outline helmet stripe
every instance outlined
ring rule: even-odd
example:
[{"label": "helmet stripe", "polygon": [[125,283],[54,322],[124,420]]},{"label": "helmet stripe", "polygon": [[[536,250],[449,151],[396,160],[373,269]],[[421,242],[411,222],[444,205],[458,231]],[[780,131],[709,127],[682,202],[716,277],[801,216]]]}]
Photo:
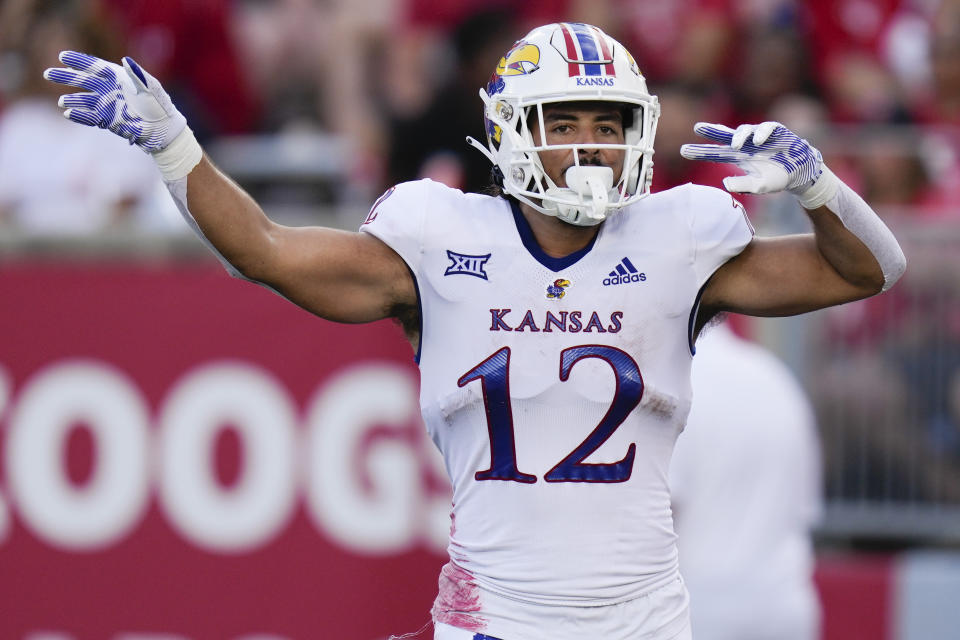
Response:
[{"label": "helmet stripe", "polygon": [[[587,25],[580,23],[572,23],[572,27],[580,46],[582,54],[581,60],[585,62],[599,62],[600,59],[596,44],[590,29]],[[583,64],[584,74],[590,76],[595,76],[603,74],[600,66],[596,64]]]},{"label": "helmet stripe", "polygon": [[[602,56],[604,60],[612,60],[612,56],[607,43],[606,39],[601,31],[595,27],[590,27],[600,45]],[[616,75],[613,63],[605,65],[605,71],[607,76],[614,76]]]},{"label": "helmet stripe", "polygon": [[[567,58],[570,60],[575,60],[579,59],[573,39],[571,35],[570,28],[567,23],[563,23],[561,31],[562,31],[567,51]],[[573,77],[579,75],[579,65],[571,61],[568,65],[568,73],[569,77]]]}]

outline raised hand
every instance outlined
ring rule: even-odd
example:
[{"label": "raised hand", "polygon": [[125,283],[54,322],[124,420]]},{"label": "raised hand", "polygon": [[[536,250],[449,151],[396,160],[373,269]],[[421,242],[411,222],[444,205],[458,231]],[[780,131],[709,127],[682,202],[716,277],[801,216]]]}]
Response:
[{"label": "raised hand", "polygon": [[684,158],[737,164],[747,175],[724,177],[724,185],[730,192],[763,194],[787,190],[799,196],[809,189],[823,173],[824,167],[821,153],[806,141],[778,122],[765,122],[759,125],[741,125],[735,130],[722,125],[701,122],[695,125],[694,130],[697,134],[720,144],[684,144],[679,151]]},{"label": "raised hand", "polygon": [[123,58],[122,66],[79,52],[63,51],[58,58],[68,68],[51,68],[44,71],[44,77],[53,82],[86,90],[87,91],[60,96],[59,106],[65,108],[64,117],[81,124],[107,129],[149,152],[157,152],[167,147],[186,127],[186,120],[177,110],[159,82],[129,57]]}]

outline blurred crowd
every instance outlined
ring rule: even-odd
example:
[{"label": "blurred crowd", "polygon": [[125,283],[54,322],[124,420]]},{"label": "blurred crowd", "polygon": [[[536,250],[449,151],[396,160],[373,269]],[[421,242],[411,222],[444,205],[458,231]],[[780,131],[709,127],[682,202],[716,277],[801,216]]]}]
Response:
[{"label": "blurred crowd", "polygon": [[[848,305],[830,313],[826,341],[837,349],[817,363],[823,425],[842,436],[824,441],[842,455],[853,444],[875,446],[880,463],[843,472],[881,478],[876,495],[889,495],[890,470],[901,457],[916,467],[917,453],[930,450],[941,468],[960,468],[960,316],[953,256],[960,218],[960,0],[409,0],[4,0],[0,5],[0,230],[27,235],[95,235],[117,230],[179,234],[185,230],[147,157],[120,139],[64,121],[55,104],[61,89],[40,76],[63,49],[82,50],[114,61],[129,54],[161,81],[208,151],[266,205],[364,207],[389,184],[426,176],[466,190],[482,190],[489,181],[489,163],[463,141],[466,135],[484,139],[478,93],[504,52],[533,25],[560,20],[596,23],[630,49],[662,105],[653,186],[656,191],[689,181],[718,186],[727,169],[680,158],[679,145],[695,141],[692,124],[701,120],[729,124],[779,120],[819,146],[833,170],[865,197],[894,228],[931,223],[943,247],[905,242],[911,267],[903,285],[874,304]],[[782,198],[746,199],[759,229],[800,230],[802,219]],[[893,429],[870,429],[899,412],[920,430],[908,455]],[[908,495],[941,495],[945,489],[929,489],[911,466]],[[840,397],[844,412],[828,409]]]},{"label": "blurred crowd", "polygon": [[45,84],[40,75],[62,49],[81,49],[112,60],[130,54],[163,83],[203,143],[238,135],[267,135],[294,140],[347,142],[337,164],[316,177],[351,187],[323,192],[364,202],[395,181],[429,176],[468,190],[481,189],[490,178],[486,160],[463,142],[466,135],[483,136],[477,93],[508,46],[533,25],[561,19],[595,23],[629,46],[662,104],[654,187],[658,190],[688,181],[719,185],[719,169],[682,160],[676,149],[692,138],[691,125],[696,119],[735,124],[778,119],[819,143],[836,171],[878,207],[910,208],[926,215],[947,215],[960,192],[958,163],[960,112],[960,0],[529,0],[524,2],[436,0],[7,0],[0,5],[0,218],[23,229],[44,232],[96,232],[115,225],[154,225],[165,204],[147,205],[157,195],[142,157],[132,161],[133,150],[101,150],[83,134],[53,124],[58,87]]}]

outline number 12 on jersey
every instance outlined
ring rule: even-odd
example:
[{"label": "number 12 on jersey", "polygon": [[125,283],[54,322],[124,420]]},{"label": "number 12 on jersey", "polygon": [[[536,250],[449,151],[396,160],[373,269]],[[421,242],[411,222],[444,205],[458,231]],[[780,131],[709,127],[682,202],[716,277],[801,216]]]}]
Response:
[{"label": "number 12 on jersey", "polygon": [[[596,482],[607,483],[624,482],[630,478],[637,446],[631,442],[626,454],[620,461],[612,463],[588,463],[582,462],[607,440],[640,402],[645,388],[637,363],[625,352],[612,346],[600,345],[582,345],[564,349],[560,355],[560,380],[566,382],[574,365],[584,358],[598,358],[610,365],[616,377],[616,387],[611,404],[601,421],[577,447],[544,475],[546,482]],[[519,471],[517,464],[513,422],[509,389],[510,348],[504,346],[458,379],[458,386],[463,387],[476,380],[480,381],[486,413],[490,445],[490,468],[475,473],[475,480],[507,480],[525,483],[535,483],[538,477]]]}]

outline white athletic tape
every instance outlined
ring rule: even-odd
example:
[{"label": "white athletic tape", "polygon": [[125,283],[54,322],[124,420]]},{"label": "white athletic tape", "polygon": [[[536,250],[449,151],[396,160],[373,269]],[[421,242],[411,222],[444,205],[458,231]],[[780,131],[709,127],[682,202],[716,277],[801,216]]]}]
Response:
[{"label": "white athletic tape", "polygon": [[169,183],[185,178],[202,159],[203,151],[188,125],[167,147],[151,154],[162,174],[165,181]]},{"label": "white athletic tape", "polygon": [[819,177],[808,187],[800,193],[796,194],[802,206],[807,209],[815,209],[825,205],[835,196],[842,182],[827,166],[823,165],[821,167],[822,171]]}]

